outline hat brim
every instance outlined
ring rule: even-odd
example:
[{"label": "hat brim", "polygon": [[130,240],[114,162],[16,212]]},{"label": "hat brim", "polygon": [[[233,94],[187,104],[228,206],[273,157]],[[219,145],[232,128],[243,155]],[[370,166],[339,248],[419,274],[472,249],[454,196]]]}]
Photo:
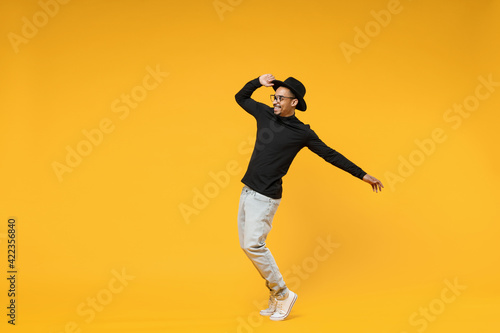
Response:
[{"label": "hat brim", "polygon": [[272,86],[275,91],[280,87],[282,86],[289,89],[299,101],[296,107],[296,109],[302,111],[306,111],[307,107],[305,100],[303,99],[297,91],[282,81],[276,80],[275,80],[271,82],[275,85]]}]

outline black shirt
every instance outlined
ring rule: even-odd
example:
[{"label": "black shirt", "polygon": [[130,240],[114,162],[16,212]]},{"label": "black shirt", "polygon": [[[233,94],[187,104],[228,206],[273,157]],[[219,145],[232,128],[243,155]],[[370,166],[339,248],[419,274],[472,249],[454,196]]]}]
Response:
[{"label": "black shirt", "polygon": [[242,180],[243,183],[259,193],[277,200],[282,197],[282,178],[287,172],[295,156],[303,147],[307,147],[312,151],[333,165],[361,179],[366,173],[345,157],[322,142],[310,126],[303,123],[294,115],[289,117],[282,117],[275,115],[272,108],[262,103],[257,102],[250,98],[254,91],[261,86],[258,78],[247,83],[235,96],[237,103],[257,120],[257,136],[255,146],[248,167],[247,171]]}]

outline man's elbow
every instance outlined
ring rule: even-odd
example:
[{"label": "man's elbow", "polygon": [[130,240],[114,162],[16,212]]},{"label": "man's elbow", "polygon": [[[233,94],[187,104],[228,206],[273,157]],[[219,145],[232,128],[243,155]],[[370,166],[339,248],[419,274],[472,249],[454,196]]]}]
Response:
[{"label": "man's elbow", "polygon": [[235,97],[235,101],[236,101],[238,105],[242,106],[244,102],[245,99],[243,98],[238,94],[236,94]]}]

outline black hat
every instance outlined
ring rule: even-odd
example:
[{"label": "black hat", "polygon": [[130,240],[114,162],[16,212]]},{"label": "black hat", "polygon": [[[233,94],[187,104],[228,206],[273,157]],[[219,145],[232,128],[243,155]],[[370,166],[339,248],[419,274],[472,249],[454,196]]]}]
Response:
[{"label": "black hat", "polygon": [[299,81],[292,77],[288,77],[284,82],[277,80],[272,81],[273,85],[273,88],[275,91],[281,86],[288,88],[294,95],[299,101],[295,109],[302,111],[306,111],[307,107],[305,100],[304,101],[304,96],[306,92],[305,86]]}]

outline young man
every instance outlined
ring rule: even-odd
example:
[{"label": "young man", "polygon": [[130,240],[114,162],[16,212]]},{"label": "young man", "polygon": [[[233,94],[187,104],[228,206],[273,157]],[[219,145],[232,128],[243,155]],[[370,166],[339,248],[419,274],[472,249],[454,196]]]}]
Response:
[{"label": "young man", "polygon": [[[238,226],[240,246],[266,281],[266,286],[270,291],[269,308],[261,311],[261,315],[270,316],[270,320],[283,320],[288,316],[297,298],[296,294],[288,289],[273,257],[266,245],[266,238],[272,227],[273,217],[280,203],[282,195],[282,178],[287,172],[295,156],[302,148],[306,147],[333,165],[370,184],[375,192],[382,191],[383,185],[379,180],[369,175],[341,154],[332,149],[322,142],[313,130],[295,117],[295,110],[305,111],[307,107],[304,97],[306,90],[303,84],[292,77],[287,78],[284,82],[276,80],[272,74],[265,74],[246,84],[235,96],[237,103],[257,120],[257,138],[247,171],[242,180],[245,185],[240,196],[238,219]],[[276,95],[271,95],[274,108],[255,101],[251,97],[254,91],[261,86],[273,87]]]}]

